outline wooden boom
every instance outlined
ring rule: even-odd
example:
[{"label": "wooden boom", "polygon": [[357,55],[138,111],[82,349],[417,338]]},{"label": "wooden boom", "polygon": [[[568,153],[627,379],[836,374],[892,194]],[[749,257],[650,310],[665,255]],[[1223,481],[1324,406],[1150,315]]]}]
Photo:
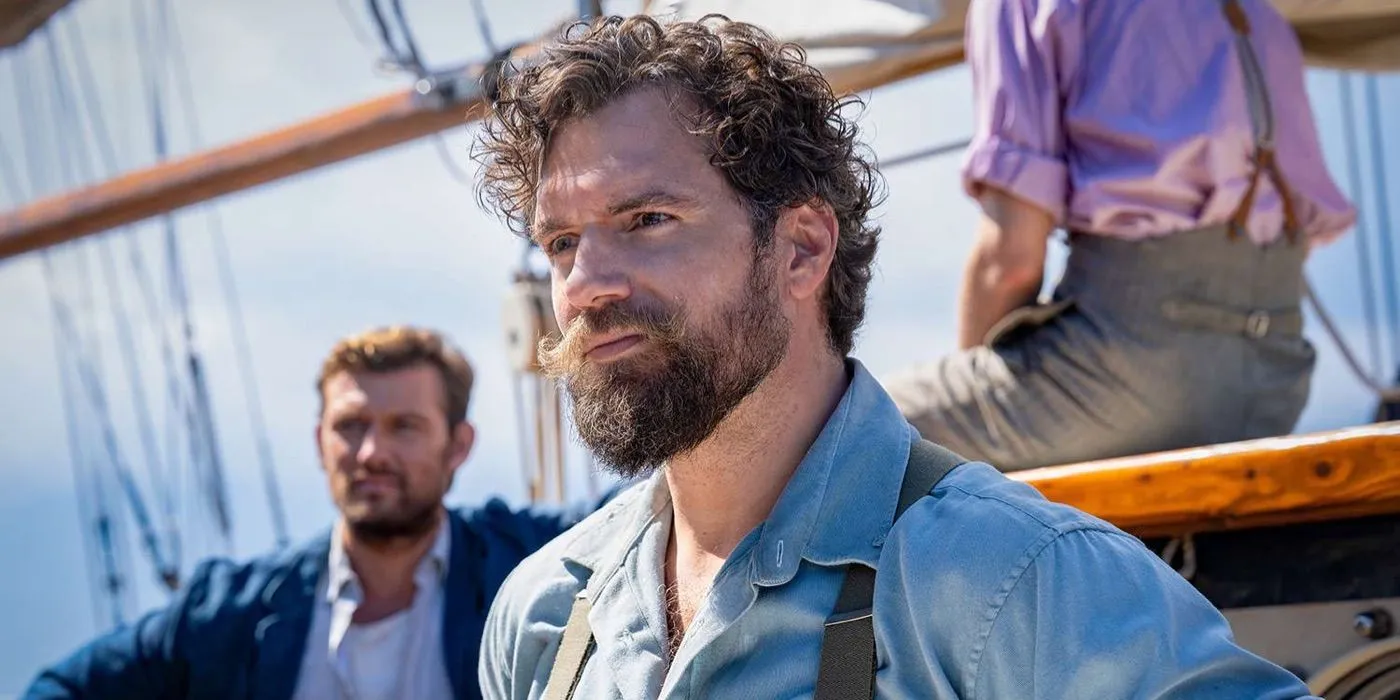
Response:
[{"label": "wooden boom", "polygon": [[[448,78],[448,83],[460,86],[457,100],[445,100],[440,95],[409,90],[377,98],[241,142],[171,160],[68,193],[42,199],[0,215],[0,259],[67,242],[321,167],[458,127],[484,116],[484,102],[476,86],[488,66],[479,64]],[[865,90],[960,62],[963,56],[960,44],[934,43],[869,63],[831,71],[827,76],[838,93]],[[539,51],[538,43],[517,49],[513,57],[525,60]]]},{"label": "wooden boom", "polygon": [[[474,89],[465,100],[451,101],[410,90],[380,97],[245,141],[168,161],[72,192],[39,200],[0,216],[0,259],[83,237],[385,148],[461,125],[480,115],[481,101]],[[468,69],[467,81],[481,74],[480,66]]]},{"label": "wooden boom", "polygon": [[1037,487],[1047,498],[1083,509],[1137,535],[1145,537],[1375,515],[1400,512],[1400,421],[1323,433],[1249,441],[1018,472],[1009,476]]}]

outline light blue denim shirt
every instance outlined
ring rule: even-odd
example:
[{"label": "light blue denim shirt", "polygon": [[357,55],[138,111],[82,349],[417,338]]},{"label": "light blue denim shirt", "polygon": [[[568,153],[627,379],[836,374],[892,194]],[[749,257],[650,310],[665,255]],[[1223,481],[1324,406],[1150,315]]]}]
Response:
[{"label": "light blue denim shirt", "polygon": [[487,619],[480,669],[482,692],[488,700],[541,697],[576,593],[586,588],[597,645],[580,678],[575,698],[810,698],[815,684],[823,626],[836,600],[846,564],[857,561],[878,569],[874,608],[878,658],[877,695],[882,698],[1120,698],[1265,699],[1308,697],[1305,686],[1289,673],[1235,645],[1226,621],[1194,588],[1134,538],[1091,516],[1053,502],[980,462],[960,466],[891,526],[913,431],[872,375],[852,359],[852,380],[844,397],[763,523],[745,537],[727,560],[672,662],[666,650],[663,562],[673,511],[662,473],[638,485],[530,557],[506,580]]}]

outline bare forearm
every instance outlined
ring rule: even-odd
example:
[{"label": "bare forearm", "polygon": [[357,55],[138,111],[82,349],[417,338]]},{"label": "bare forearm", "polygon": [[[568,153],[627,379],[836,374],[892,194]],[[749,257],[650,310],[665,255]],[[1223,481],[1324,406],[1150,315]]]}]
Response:
[{"label": "bare forearm", "polygon": [[982,344],[989,330],[999,321],[1016,308],[1033,303],[1042,284],[1048,237],[1053,225],[1047,213],[998,189],[985,188],[977,195],[983,214],[972,250],[965,267],[959,303],[959,348],[968,349]]},{"label": "bare forearm", "polygon": [[1009,270],[999,264],[995,258],[975,252],[968,261],[963,278],[959,304],[959,322],[958,343],[960,349],[968,349],[982,344],[989,330],[1000,320],[1015,309],[1033,303],[1040,288],[1042,275],[1031,275]]}]

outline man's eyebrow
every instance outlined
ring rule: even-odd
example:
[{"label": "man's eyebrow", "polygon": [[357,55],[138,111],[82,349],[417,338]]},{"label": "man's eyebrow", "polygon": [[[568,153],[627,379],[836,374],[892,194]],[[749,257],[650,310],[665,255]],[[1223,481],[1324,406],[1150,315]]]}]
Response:
[{"label": "man's eyebrow", "polygon": [[531,241],[537,245],[549,238],[556,232],[568,227],[567,223],[560,220],[552,219],[539,219],[528,229],[528,236]]},{"label": "man's eyebrow", "polygon": [[419,423],[430,422],[432,414],[423,412],[417,409],[405,409],[394,414],[394,417],[400,420],[408,420],[412,422]]},{"label": "man's eyebrow", "polygon": [[695,199],[666,190],[652,189],[612,203],[608,209],[610,216],[654,207],[688,207],[694,205]]},{"label": "man's eyebrow", "polygon": [[[615,201],[608,206],[607,211],[610,216],[616,216],[624,213],[657,207],[689,208],[695,206],[696,200],[691,197],[665,190],[653,189]],[[561,219],[541,218],[530,229],[529,238],[537,244],[561,230],[570,228],[570,224]]]}]

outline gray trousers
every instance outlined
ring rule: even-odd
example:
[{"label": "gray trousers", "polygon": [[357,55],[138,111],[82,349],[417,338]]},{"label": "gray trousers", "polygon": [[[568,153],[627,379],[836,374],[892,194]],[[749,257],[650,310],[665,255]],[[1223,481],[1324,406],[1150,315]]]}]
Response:
[{"label": "gray trousers", "polygon": [[990,344],[957,353],[886,378],[884,383],[900,409],[924,436],[972,459],[984,460],[1005,471],[1286,434],[1292,430],[1308,397],[1315,351],[1302,335],[1301,296],[1305,245],[1282,242],[1262,248],[1246,239],[1228,240],[1223,226],[1137,242],[1072,233],[1067,267],[1050,304],[1019,309],[1000,323]]}]

